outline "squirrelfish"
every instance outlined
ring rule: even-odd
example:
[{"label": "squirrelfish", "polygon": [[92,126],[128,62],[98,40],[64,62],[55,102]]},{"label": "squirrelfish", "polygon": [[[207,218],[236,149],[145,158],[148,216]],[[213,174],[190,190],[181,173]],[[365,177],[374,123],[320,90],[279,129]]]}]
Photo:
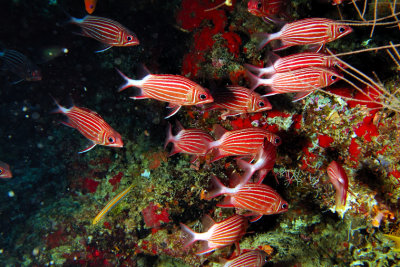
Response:
[{"label": "squirrelfish", "polygon": [[78,25],[82,30],[82,35],[92,38],[106,45],[106,48],[96,52],[102,52],[114,46],[131,46],[138,45],[139,41],[135,34],[125,27],[119,23],[113,20],[107,18],[88,15],[81,19],[71,17],[70,23]]},{"label": "squirrelfish", "polygon": [[274,50],[281,50],[291,46],[300,45],[311,45],[315,44],[320,45],[320,48],[327,43],[342,37],[352,32],[352,28],[344,23],[329,19],[323,18],[307,18],[288,23],[278,32],[269,34],[267,33],[262,34],[264,40],[259,44],[259,49],[263,48],[266,44],[273,40],[281,40],[282,46]]},{"label": "squirrelfish", "polygon": [[285,57],[279,58],[272,64],[263,68],[254,66],[253,65],[245,64],[245,67],[259,77],[266,75],[271,75],[277,73],[292,71],[303,68],[311,67],[332,68],[336,66],[344,67],[342,63],[331,56],[321,53],[314,53],[306,52],[304,53],[298,53],[291,55]]},{"label": "squirrelfish", "polygon": [[263,180],[266,175],[272,170],[275,164],[276,160],[276,149],[274,145],[267,141],[265,141],[263,146],[259,148],[259,150],[256,155],[252,163],[246,161],[242,159],[237,159],[237,164],[244,172],[243,176],[242,176],[244,183],[247,183],[254,173],[258,171],[258,182]]},{"label": "squirrelfish", "polygon": [[97,1],[98,0],[84,0],[85,6],[86,11],[90,14],[92,14],[94,11],[96,7]]},{"label": "squirrelfish", "polygon": [[262,17],[264,20],[272,22],[276,22],[275,17],[281,13],[282,13],[285,2],[284,0],[249,0],[248,5],[248,11],[254,15],[257,16]]},{"label": "squirrelfish", "polygon": [[169,156],[173,155],[177,153],[184,153],[193,155],[191,163],[195,162],[199,156],[203,156],[207,153],[208,143],[215,140],[209,134],[204,131],[200,129],[184,129],[182,125],[178,121],[177,123],[178,133],[174,136],[172,133],[171,124],[169,124],[168,129],[168,134],[165,143],[164,150],[168,144],[172,142],[174,146]]},{"label": "squirrelfish", "polygon": [[217,149],[217,156],[211,161],[215,161],[223,157],[230,156],[255,156],[258,151],[263,145],[265,139],[272,143],[272,144],[276,146],[280,145],[281,141],[280,137],[264,129],[260,128],[248,128],[230,131],[225,130],[222,126],[218,125],[214,125],[214,130],[216,137],[219,139],[210,143],[209,144],[209,150],[213,149]]},{"label": "squirrelfish", "polygon": [[24,80],[29,81],[40,81],[42,78],[41,72],[38,66],[37,66],[23,54],[14,50],[6,49],[0,52],[1,69],[3,70],[12,72],[15,75],[20,79],[12,83],[17,83]]},{"label": "squirrelfish", "polygon": [[70,108],[66,108],[55,102],[58,107],[54,112],[57,113],[62,113],[68,117],[68,122],[61,122],[65,125],[76,129],[84,136],[92,142],[88,147],[78,153],[87,152],[93,148],[97,145],[101,145],[113,147],[123,147],[123,142],[120,134],[113,129],[110,125],[106,123],[100,115],[93,111],[85,108],[74,106]]},{"label": "squirrelfish", "polygon": [[269,186],[262,184],[262,179],[255,183],[246,183],[243,181],[244,177],[239,178],[239,183],[233,188],[229,188],[223,185],[217,177],[213,176],[212,181],[214,185],[214,189],[207,194],[207,199],[211,199],[220,195],[226,195],[223,201],[217,205],[218,207],[233,208],[250,211],[243,216],[254,216],[249,222],[254,222],[260,219],[264,215],[268,215],[282,213],[288,211],[288,203],[273,189]]},{"label": "squirrelfish", "polygon": [[272,105],[270,103],[267,98],[262,98],[259,94],[244,87],[237,86],[227,87],[226,90],[217,91],[214,95],[214,101],[208,109],[227,109],[221,116],[222,119],[226,119],[226,117],[231,116],[235,116],[240,114],[260,112],[272,109]]},{"label": "squirrelfish", "polygon": [[149,98],[158,100],[160,101],[169,102],[169,106],[167,106],[173,110],[166,118],[170,117],[177,113],[182,106],[204,104],[213,102],[213,98],[207,89],[204,88],[198,84],[185,77],[180,75],[160,74],[149,74],[140,80],[135,80],[131,79],[118,70],[119,74],[127,81],[118,91],[122,91],[129,87],[135,86],[140,89],[140,95],[139,95],[130,98],[134,99],[145,99]]},{"label": "squirrelfish", "polygon": [[327,171],[330,181],[333,185],[336,191],[336,209],[342,209],[346,206],[346,202],[348,189],[348,178],[346,173],[344,169],[340,164],[335,161],[332,161],[328,166]]},{"label": "squirrelfish", "polygon": [[262,96],[267,96],[286,93],[297,93],[293,101],[297,101],[307,96],[316,90],[326,87],[338,81],[341,76],[335,70],[322,68],[310,67],[280,73],[276,73],[269,78],[260,78],[247,71],[247,73],[252,85],[251,88],[254,89],[261,85],[265,85],[269,87],[268,93]]},{"label": "squirrelfish", "polygon": [[12,178],[12,172],[11,172],[9,164],[8,164],[4,162],[0,161],[0,178]]},{"label": "squirrelfish", "polygon": [[226,261],[223,267],[261,267],[266,263],[267,259],[267,253],[261,250],[252,250],[250,251],[244,252],[238,256],[232,259]]},{"label": "squirrelfish", "polygon": [[185,232],[187,236],[184,247],[188,247],[196,241],[203,241],[201,248],[196,254],[199,255],[208,253],[220,248],[236,243],[237,245],[242,236],[246,233],[248,222],[246,218],[242,216],[238,215],[234,215],[224,220],[217,223],[209,216],[207,215],[203,217],[203,233],[198,233],[194,231],[184,224],[180,224],[183,232]]}]

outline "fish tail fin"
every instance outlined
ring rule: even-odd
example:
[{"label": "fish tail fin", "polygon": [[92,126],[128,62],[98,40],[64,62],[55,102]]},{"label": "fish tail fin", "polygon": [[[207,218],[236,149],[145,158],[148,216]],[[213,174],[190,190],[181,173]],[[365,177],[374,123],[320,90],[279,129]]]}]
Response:
[{"label": "fish tail fin", "polygon": [[251,72],[257,76],[260,77],[264,74],[265,74],[264,72],[264,68],[255,66],[250,64],[244,64],[244,66],[246,70]]},{"label": "fish tail fin", "polygon": [[51,94],[50,96],[53,100],[54,102],[57,106],[58,107],[50,112],[52,113],[61,113],[65,114],[69,109],[64,107],[61,105],[59,103]]},{"label": "fish tail fin", "polygon": [[244,185],[245,184],[248,182],[254,173],[254,170],[252,164],[242,159],[238,159],[236,160],[238,167],[245,171],[244,172],[244,173],[240,179],[240,181],[239,183]]},{"label": "fish tail fin", "polygon": [[128,77],[118,69],[116,67],[117,72],[121,75],[120,76],[127,82],[124,84],[119,88],[118,92],[120,92],[126,89],[126,88],[134,86],[135,87],[139,87],[139,89],[141,85],[143,80],[134,80]]},{"label": "fish tail fin", "polygon": [[186,248],[188,247],[196,241],[197,241],[196,235],[198,234],[195,232],[190,228],[184,224],[182,223],[180,223],[181,229],[183,231],[184,237],[184,248]]},{"label": "fish tail fin", "polygon": [[167,145],[171,142],[173,143],[175,140],[175,138],[172,132],[172,127],[171,123],[168,123],[167,134],[167,135],[164,146],[164,150],[166,149]]},{"label": "fish tail fin", "polygon": [[254,91],[257,87],[261,85],[260,78],[255,75],[248,70],[246,70],[246,74],[250,81],[250,88],[248,88],[252,91]]},{"label": "fish tail fin", "polygon": [[207,193],[205,198],[208,200],[209,200],[225,193],[226,191],[225,189],[227,188],[222,183],[217,177],[213,175],[211,178],[212,188],[213,189],[208,192]]},{"label": "fish tail fin", "polygon": [[258,50],[260,50],[267,44],[272,40],[271,35],[272,34],[266,33],[256,33],[252,36],[254,36],[259,39],[262,39],[260,43],[258,44],[257,49]]}]

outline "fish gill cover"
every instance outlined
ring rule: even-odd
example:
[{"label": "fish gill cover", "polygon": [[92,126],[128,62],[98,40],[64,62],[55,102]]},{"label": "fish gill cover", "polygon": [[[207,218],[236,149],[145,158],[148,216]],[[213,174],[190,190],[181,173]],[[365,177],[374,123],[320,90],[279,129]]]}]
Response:
[{"label": "fish gill cover", "polygon": [[[208,266],[278,266],[395,266],[400,260],[398,253],[400,231],[399,208],[400,186],[399,143],[400,111],[398,73],[400,69],[398,3],[394,1],[265,0],[261,1],[186,0],[178,1],[97,1],[5,1],[0,10],[0,71],[0,134],[0,209],[1,215],[0,266]],[[55,112],[54,98],[66,109],[79,106],[78,111],[64,116]],[[273,108],[267,110],[250,99],[250,87]],[[234,87],[242,89],[217,101],[228,101],[217,106],[209,102]],[[117,92],[128,79],[136,81],[122,92]],[[268,68],[268,73],[262,77],[258,68]],[[168,135],[172,144],[164,145]],[[125,82],[116,69],[126,76]]]}]

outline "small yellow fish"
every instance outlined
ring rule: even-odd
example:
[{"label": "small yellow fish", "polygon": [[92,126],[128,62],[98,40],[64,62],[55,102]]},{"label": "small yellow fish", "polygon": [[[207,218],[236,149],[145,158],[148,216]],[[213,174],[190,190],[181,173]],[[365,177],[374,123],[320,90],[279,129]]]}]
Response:
[{"label": "small yellow fish", "polygon": [[108,202],[106,206],[101,210],[93,220],[92,223],[94,225],[98,223],[101,219],[104,216],[121,200],[128,194],[133,187],[133,184],[126,189],[120,193]]}]

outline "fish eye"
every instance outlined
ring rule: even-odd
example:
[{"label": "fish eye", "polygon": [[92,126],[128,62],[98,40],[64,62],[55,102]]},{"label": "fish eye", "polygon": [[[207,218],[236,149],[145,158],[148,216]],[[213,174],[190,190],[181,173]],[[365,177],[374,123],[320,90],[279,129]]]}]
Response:
[{"label": "fish eye", "polygon": [[341,33],[345,32],[345,28],[343,27],[339,27],[338,29],[339,33]]},{"label": "fish eye", "polygon": [[128,37],[127,35],[127,41],[132,41],[133,39],[133,37],[129,35]]},{"label": "fish eye", "polygon": [[262,2],[260,1],[258,1],[257,5],[257,9],[261,9],[262,5]]},{"label": "fish eye", "polygon": [[109,138],[108,136],[108,141],[111,143],[115,143],[115,138],[111,136]]},{"label": "fish eye", "polygon": [[282,203],[282,209],[287,209],[288,208],[288,204],[284,203],[283,205]]},{"label": "fish eye", "polygon": [[333,75],[330,77],[332,81],[336,80],[337,78],[337,76]]},{"label": "fish eye", "polygon": [[199,98],[203,100],[204,100],[208,97],[204,94],[200,94]]},{"label": "fish eye", "polygon": [[262,101],[260,101],[258,105],[260,106],[258,107],[264,107],[265,105],[266,104]]},{"label": "fish eye", "polygon": [[280,137],[276,137],[274,140],[274,144],[276,144],[276,145],[280,143],[281,141]]}]

